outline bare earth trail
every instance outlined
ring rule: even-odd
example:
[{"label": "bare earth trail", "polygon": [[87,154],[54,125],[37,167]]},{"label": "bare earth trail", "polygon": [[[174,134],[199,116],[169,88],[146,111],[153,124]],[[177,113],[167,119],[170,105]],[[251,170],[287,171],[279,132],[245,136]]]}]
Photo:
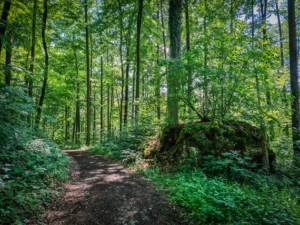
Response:
[{"label": "bare earth trail", "polygon": [[150,183],[136,174],[130,173],[122,166],[98,154],[83,151],[73,150],[66,150],[66,152],[72,159],[71,170],[69,176],[69,182],[65,185],[65,189],[60,198],[51,205],[47,210],[44,216],[46,224],[53,225],[67,224],[78,225],[92,225],[96,224],[107,225],[124,224],[133,225],[188,224],[184,219],[180,218],[179,214],[174,205],[167,201],[165,197],[156,191]]}]

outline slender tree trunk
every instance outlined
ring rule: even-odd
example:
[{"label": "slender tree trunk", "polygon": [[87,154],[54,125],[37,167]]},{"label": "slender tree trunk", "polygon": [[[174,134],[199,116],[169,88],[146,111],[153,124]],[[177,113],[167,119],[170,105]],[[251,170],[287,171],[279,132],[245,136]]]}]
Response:
[{"label": "slender tree trunk", "polygon": [[46,43],[46,39],[45,35],[47,18],[48,10],[47,1],[49,0],[44,0],[44,9],[42,27],[42,37],[43,47],[45,55],[45,64],[44,73],[43,84],[40,97],[35,123],[35,127],[36,131],[38,129],[41,116],[42,108],[45,96],[47,84],[48,77],[48,73],[49,59],[47,47]]},{"label": "slender tree trunk", "polygon": [[166,39],[165,30],[164,17],[163,4],[163,0],[161,0],[160,4],[161,8],[161,16],[162,30],[163,44],[164,58],[167,59],[167,52]]},{"label": "slender tree trunk", "polygon": [[[267,145],[266,132],[266,125],[263,118],[261,118],[261,123],[260,127],[262,142],[261,141],[262,147],[262,166],[266,171],[267,174],[271,174],[270,173],[269,167],[270,169],[269,160],[269,154]],[[267,7],[268,1],[266,0],[260,0],[261,4],[262,27],[263,39],[263,51],[265,50],[266,46],[267,32],[266,28],[267,24],[266,22],[267,16]],[[266,95],[267,103],[267,105],[271,106],[271,96],[270,92],[267,87]],[[266,82],[268,75],[264,74],[264,82],[266,86],[268,82]],[[273,125],[271,121],[270,124],[269,122],[272,131],[273,129]]]},{"label": "slender tree trunk", "polygon": [[284,61],[283,48],[283,44],[282,39],[283,41],[282,34],[282,29],[279,10],[278,3],[278,1],[275,1],[276,9],[277,18],[278,22],[279,34],[280,50],[280,54],[281,66],[283,70],[284,65]]},{"label": "slender tree trunk", "polygon": [[121,93],[120,102],[119,121],[119,127],[120,131],[122,131],[123,121],[123,107],[124,89],[124,73],[123,56],[123,49],[122,51],[123,45],[123,15],[120,0],[118,1],[119,5],[120,23],[120,44],[119,49],[120,53],[121,69]]},{"label": "slender tree trunk", "polygon": [[203,98],[203,117],[206,118],[207,118],[208,110],[208,86],[207,75],[208,59],[207,54],[208,56],[207,38],[207,12],[208,14],[207,0],[204,0],[205,13],[204,20],[204,58],[204,73]]},{"label": "slender tree trunk", "polygon": [[85,14],[85,28],[86,48],[86,75],[87,79],[86,83],[87,87],[87,110],[86,114],[87,118],[86,125],[86,145],[88,146],[90,145],[91,125],[91,95],[90,76],[90,63],[89,43],[89,34],[88,15],[88,5],[87,0],[85,0],[84,4]]},{"label": "slender tree trunk", "polygon": [[[160,120],[161,118],[161,113],[160,96],[160,68],[159,64],[160,60],[160,47],[158,42],[156,47],[157,49],[156,55],[157,53],[157,58],[155,74],[155,89],[156,107],[157,119]],[[157,19],[159,22],[160,18],[159,14],[160,16],[159,10],[160,6],[159,5],[159,0],[157,3]],[[159,28],[159,24],[157,28],[158,30]]]},{"label": "slender tree trunk", "polygon": [[34,68],[35,54],[36,36],[36,26],[37,8],[37,0],[34,0],[33,18],[32,23],[32,38],[31,51],[30,66],[29,70],[31,73],[29,77],[27,82],[29,86],[28,87],[28,96],[32,98],[33,96],[33,80],[32,78],[34,74]]},{"label": "slender tree trunk", "polygon": [[101,69],[100,86],[100,140],[102,143],[102,137],[104,126],[104,119],[103,110],[104,106],[103,105],[104,100],[103,89],[103,78],[104,74],[103,67],[103,58],[101,55],[101,59],[100,63],[101,65]]},{"label": "slender tree trunk", "polygon": [[0,54],[1,56],[1,52],[3,43],[3,38],[1,37],[4,37],[6,29],[7,24],[7,20],[8,18],[11,5],[11,0],[5,0],[4,3],[4,4],[1,17],[0,30]]},{"label": "slender tree trunk", "polygon": [[69,122],[68,118],[69,116],[69,112],[68,107],[69,109],[68,104],[68,99],[66,96],[65,101],[65,144],[69,139]]},{"label": "slender tree trunk", "polygon": [[110,134],[111,127],[110,118],[110,86],[112,85],[108,84],[107,85],[107,131],[108,135],[107,138],[109,138]]},{"label": "slender tree trunk", "polygon": [[[93,134],[92,132],[93,139],[93,143],[95,143],[96,139],[96,130],[97,126],[96,121],[96,94],[95,87],[93,90],[92,80],[90,81],[91,95],[93,95]],[[93,48],[94,50],[93,41],[93,35],[90,35],[91,49],[91,51],[90,56],[91,54],[90,63],[90,74],[91,78],[94,78],[93,69]]]},{"label": "slender tree trunk", "polygon": [[300,142],[299,121],[299,90],[298,77],[298,73],[297,38],[296,27],[295,4],[295,0],[288,0],[288,16],[289,38],[289,45],[290,67],[290,76],[291,90],[291,94],[293,98],[292,103],[292,113],[293,111],[292,120],[292,124],[293,142],[294,154],[296,157],[300,157],[300,147],[299,140]]},{"label": "slender tree trunk", "polygon": [[12,40],[10,32],[8,32],[7,39],[6,57],[5,64],[5,82],[7,86],[10,86],[11,82],[11,66],[12,50]]},{"label": "slender tree trunk", "polygon": [[[189,12],[189,0],[185,0],[185,13],[186,31],[186,50],[188,55],[187,58],[188,63],[187,68],[188,77],[187,82],[187,98],[190,102],[191,101],[192,95],[192,72],[190,62],[190,58],[189,54],[190,48],[190,29]],[[189,109],[188,107],[188,112],[190,118],[191,111],[190,107]]]},{"label": "slender tree trunk", "polygon": [[79,95],[80,87],[79,76],[79,72],[77,56],[76,52],[74,52],[75,63],[76,73],[76,104],[75,121],[75,144],[79,144],[80,142],[80,108],[80,102]]},{"label": "slender tree trunk", "polygon": [[[284,73],[284,59],[283,44],[282,29],[280,15],[278,4],[278,1],[276,0],[275,2],[277,18],[279,31],[279,37],[280,49],[280,53],[281,71],[283,75]],[[283,85],[283,101],[285,102],[286,106],[287,109],[288,107],[287,90],[286,85]],[[286,132],[287,137],[289,137],[289,126],[290,125],[286,124],[285,128],[286,130],[285,134]]]},{"label": "slender tree trunk", "polygon": [[134,121],[135,116],[134,112],[135,114],[135,104],[136,106],[135,101],[135,87],[136,81],[135,83],[136,77],[136,72],[134,69],[133,73],[133,77],[132,88],[132,110],[131,108],[132,121]]},{"label": "slender tree trunk", "polygon": [[140,48],[141,30],[142,20],[143,4],[143,0],[140,0],[138,1],[139,5],[137,21],[137,35],[136,54],[136,61],[137,65],[136,74],[136,88],[135,97],[136,101],[135,110],[135,117],[136,125],[138,122],[139,108],[140,90]]},{"label": "slender tree trunk", "polygon": [[127,126],[128,116],[129,97],[129,78],[130,62],[130,58],[129,60],[130,54],[130,35],[128,35],[127,39],[126,43],[127,41],[126,47],[127,45],[126,54],[126,61],[125,82],[125,93],[124,116],[124,127],[126,127]]}]

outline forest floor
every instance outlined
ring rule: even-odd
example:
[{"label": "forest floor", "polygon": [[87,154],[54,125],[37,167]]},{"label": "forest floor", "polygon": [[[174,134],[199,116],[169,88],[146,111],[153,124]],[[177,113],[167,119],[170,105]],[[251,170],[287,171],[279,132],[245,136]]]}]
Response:
[{"label": "forest floor", "polygon": [[131,172],[119,164],[110,160],[104,156],[94,153],[77,150],[66,150],[65,152],[71,157],[72,161],[68,182],[64,185],[64,189],[61,195],[47,208],[45,212],[39,219],[45,223],[51,225],[69,224],[76,225],[94,225],[98,224],[103,225],[112,225],[116,224],[137,225],[189,224],[186,220],[180,217],[179,210],[161,193],[156,191],[151,182],[135,173]]}]

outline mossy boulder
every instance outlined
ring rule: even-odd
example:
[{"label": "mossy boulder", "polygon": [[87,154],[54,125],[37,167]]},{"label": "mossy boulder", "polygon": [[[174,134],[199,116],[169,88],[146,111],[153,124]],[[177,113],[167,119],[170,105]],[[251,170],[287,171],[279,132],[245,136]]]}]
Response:
[{"label": "mossy boulder", "polygon": [[[215,156],[217,158],[221,158],[224,153],[234,150],[235,151],[239,151],[241,157],[250,157],[256,165],[261,165],[261,160],[262,156],[261,149],[261,136],[258,128],[245,122],[233,121],[222,122],[220,121],[215,121],[213,122],[198,122],[186,124],[171,125],[164,128],[160,137],[160,143],[159,147],[156,146],[154,154],[161,163],[178,164],[192,163],[196,165],[201,166],[205,157],[209,155]],[[273,163],[275,156],[270,150],[269,159],[270,163]]]}]

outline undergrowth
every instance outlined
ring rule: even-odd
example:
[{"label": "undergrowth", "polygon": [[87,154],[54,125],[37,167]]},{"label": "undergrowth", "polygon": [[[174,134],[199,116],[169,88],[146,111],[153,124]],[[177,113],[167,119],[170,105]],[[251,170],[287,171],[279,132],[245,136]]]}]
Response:
[{"label": "undergrowth", "polygon": [[[142,167],[138,167],[137,163],[143,161],[142,157],[137,148],[131,148],[126,144],[133,139],[127,139],[122,143],[122,139],[118,141],[106,143],[91,149],[92,151],[107,155],[112,159],[126,161],[128,165],[133,165],[138,168],[143,175],[152,180],[159,190],[165,192],[173,202],[182,207],[184,215],[189,218],[190,224],[264,224],[295,225],[300,224],[300,190],[299,169],[294,167],[290,167],[281,163],[279,168],[275,165],[275,173],[269,176],[265,176],[265,171],[259,170],[257,166],[247,157],[241,158],[237,151],[231,151],[223,154],[222,159],[216,159],[212,156],[208,156],[204,159],[204,163],[201,168],[193,166],[194,158],[186,160],[192,162],[189,165],[167,166],[162,167],[154,163],[146,169]],[[285,170],[281,169],[285,166]]]},{"label": "undergrowth", "polygon": [[0,85],[0,180],[0,224],[26,224],[30,222],[43,211],[43,208],[50,203],[52,198],[58,195],[62,182],[66,179],[68,171],[69,158],[53,143],[43,139],[39,138],[41,135],[30,129],[26,121],[28,116],[32,113],[34,108],[31,99],[26,96],[23,90],[6,86]]},{"label": "undergrowth", "polygon": [[41,213],[43,209],[60,190],[59,186],[66,178],[68,171],[69,158],[57,147],[52,143],[40,139],[36,139],[28,142],[23,149],[16,150],[8,148],[1,149],[0,160],[0,224],[25,224],[30,221],[29,219]]},{"label": "undergrowth", "polygon": [[[184,209],[192,224],[291,224],[300,224],[300,210],[299,181],[277,175],[266,176],[262,174],[246,171],[242,168],[238,171],[238,165],[235,165],[235,173],[221,173],[217,175],[203,169],[186,166],[182,166],[178,168],[168,168],[168,173],[164,173],[162,169],[154,166],[142,172],[147,177],[155,181],[158,189],[164,191],[173,201]],[[210,166],[214,164],[219,166],[215,169],[220,170],[220,162],[211,162]]]}]

